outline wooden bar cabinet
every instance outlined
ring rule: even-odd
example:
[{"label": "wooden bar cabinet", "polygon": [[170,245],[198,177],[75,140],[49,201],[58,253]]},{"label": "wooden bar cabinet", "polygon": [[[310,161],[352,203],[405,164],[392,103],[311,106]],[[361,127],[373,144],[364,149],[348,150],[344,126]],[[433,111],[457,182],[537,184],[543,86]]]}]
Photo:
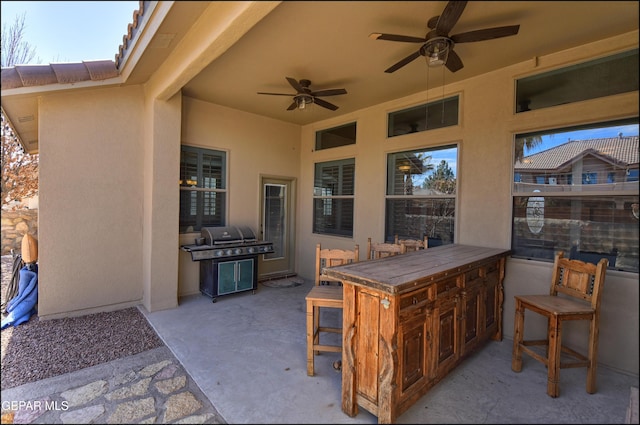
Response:
[{"label": "wooden bar cabinet", "polygon": [[344,286],[342,370],[342,409],[349,417],[357,415],[359,406],[377,416],[379,423],[391,423],[484,342],[490,339],[502,340],[503,283],[508,250],[456,244],[450,244],[377,260],[364,261],[348,265],[328,268],[325,274],[341,280]]}]

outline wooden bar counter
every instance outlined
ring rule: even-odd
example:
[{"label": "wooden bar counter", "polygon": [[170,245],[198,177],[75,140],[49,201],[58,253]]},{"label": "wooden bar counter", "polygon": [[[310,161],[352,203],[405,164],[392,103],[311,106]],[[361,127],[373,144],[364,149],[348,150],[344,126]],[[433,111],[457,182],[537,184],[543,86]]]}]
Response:
[{"label": "wooden bar counter", "polygon": [[510,250],[454,244],[450,244],[377,260],[370,260],[326,269],[326,275],[342,280],[344,287],[342,372],[342,409],[350,417],[358,415],[358,405],[377,416],[379,423],[391,423],[486,340],[502,340],[503,284],[506,258]]}]

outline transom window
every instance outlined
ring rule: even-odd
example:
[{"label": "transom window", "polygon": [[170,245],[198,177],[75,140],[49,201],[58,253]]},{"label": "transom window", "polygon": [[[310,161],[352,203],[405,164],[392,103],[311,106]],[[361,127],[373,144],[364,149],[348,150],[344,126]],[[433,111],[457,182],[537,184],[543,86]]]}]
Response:
[{"label": "transom window", "polygon": [[450,98],[440,100],[416,106],[393,112],[388,114],[388,137],[400,136],[406,134],[431,130],[444,127],[453,126],[458,124],[459,109],[459,96],[455,96]]},{"label": "transom window", "polygon": [[316,132],[315,150],[319,150],[332,148],[354,144],[356,143],[357,126],[355,122],[319,131]]},{"label": "transom window", "polygon": [[516,83],[516,114],[544,108],[628,92],[638,91],[639,85],[639,62],[638,49],[628,51],[563,68],[519,79]]},{"label": "transom window", "polygon": [[387,157],[387,176],[385,241],[392,242],[397,234],[400,239],[422,239],[426,235],[429,239],[429,246],[454,243],[457,182],[457,155],[458,149],[456,145],[391,153]]},{"label": "transom window", "polygon": [[225,226],[226,192],[226,152],[192,147],[182,145],[181,149],[180,172],[180,212],[179,229],[180,233],[200,231],[202,227],[213,226]]}]

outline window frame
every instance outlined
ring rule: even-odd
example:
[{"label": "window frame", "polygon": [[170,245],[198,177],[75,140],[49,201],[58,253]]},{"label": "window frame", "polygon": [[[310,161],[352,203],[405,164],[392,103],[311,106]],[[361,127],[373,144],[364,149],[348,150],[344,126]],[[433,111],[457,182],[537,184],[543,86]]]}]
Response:
[{"label": "window frame", "polygon": [[[396,233],[400,239],[415,239],[422,240],[425,236],[429,238],[430,246],[454,243],[456,238],[455,233],[457,218],[456,211],[459,205],[458,196],[458,178],[459,172],[458,168],[460,153],[460,142],[439,145],[392,152],[388,152],[386,160],[385,207],[385,242],[394,242]],[[447,160],[445,165],[453,174],[455,184],[453,193],[429,194],[413,194],[400,194],[394,193],[391,186],[396,187],[394,182],[401,174],[391,175],[396,169],[398,155],[445,152],[455,149],[453,169]],[[400,207],[406,210],[426,209],[429,202],[432,211],[439,210],[443,215],[437,216],[433,213],[431,217],[444,217],[428,223],[423,210],[420,214],[405,214],[407,221],[405,229],[399,229],[396,218],[390,210]],[[425,181],[438,170],[442,159],[434,159],[432,171],[426,174]],[[398,201],[404,202],[404,208]],[[417,187],[412,183],[412,187]],[[451,209],[451,200],[453,204]],[[393,165],[390,161],[394,161]]]},{"label": "window frame", "polygon": [[[179,192],[180,190],[179,215],[179,234],[198,232],[204,227],[213,227],[226,225],[227,216],[228,194],[228,152],[223,150],[199,147],[181,144],[180,151]],[[205,177],[204,166],[204,158],[205,154],[214,157],[219,156],[221,162],[219,174],[221,181],[213,183],[215,187],[206,187],[205,181],[209,181],[211,179],[210,175]],[[205,216],[204,212],[206,201],[204,198],[209,194],[216,194],[215,197],[222,196],[218,200],[220,205],[214,205],[209,208],[219,208],[219,220],[213,222],[205,220]],[[196,154],[196,177],[195,181],[183,178],[185,164],[184,153]],[[191,192],[191,198],[196,197],[195,202],[192,200],[188,206],[191,209],[196,208],[195,218],[186,222],[183,219],[183,205],[182,198],[184,192]],[[195,224],[191,223],[195,220]]]},{"label": "window frame", "polygon": [[[323,235],[352,238],[353,236],[355,217],[355,190],[356,168],[356,157],[314,162],[314,168],[313,193],[312,208],[312,233]],[[331,231],[331,227],[325,226],[321,221],[317,214],[320,209],[317,205],[318,201],[322,201],[322,211],[324,211],[323,217],[334,215],[334,202],[341,203],[346,200],[345,205],[351,204],[351,215],[350,219],[341,214],[337,219],[333,220],[338,226]],[[337,185],[339,194],[326,194],[327,187],[317,185],[318,181],[322,181],[321,177],[317,174],[320,168],[321,170],[330,167],[338,167],[339,181]],[[342,193],[345,189],[344,182],[345,166],[352,166],[351,194]],[[331,211],[326,214],[328,207]],[[343,226],[346,222],[347,226]]]},{"label": "window frame", "polygon": [[[637,173],[637,162],[624,163],[618,158],[628,158],[626,152],[632,151],[634,138],[637,144],[638,116],[624,120],[602,121],[575,126],[570,126],[514,135],[511,191],[512,203],[511,226],[511,241],[512,257],[540,261],[552,262],[556,251],[563,250],[566,256],[593,263],[603,257],[609,259],[609,269],[637,273],[638,239],[632,232],[637,232],[638,224],[631,217],[632,206],[638,203],[638,184],[633,181],[633,173]],[[568,139],[566,136],[574,132],[608,129],[608,134],[613,133],[616,127],[635,126],[635,134],[624,137],[611,135],[586,137],[586,133],[573,133],[582,137]],[[541,138],[540,147],[519,151],[525,140],[537,136]],[[548,161],[550,157],[561,158],[557,167]],[[534,182],[542,176],[546,179],[544,185]],[[566,156],[566,152],[572,152],[573,156]]]},{"label": "window frame", "polygon": [[[316,131],[314,144],[315,148],[314,150],[318,151],[353,145],[357,143],[357,120],[340,125]],[[325,141],[326,146],[324,145],[322,140],[324,135],[332,135],[336,137],[341,137],[349,142],[345,143],[341,143],[335,139],[333,142]],[[348,131],[350,127],[353,127],[353,139],[346,138],[337,134],[341,132]]]},{"label": "window frame", "polygon": [[[387,138],[391,138],[414,133],[434,130],[459,125],[461,109],[460,94],[455,94],[445,98],[415,105],[398,110],[391,111],[387,113]],[[452,111],[456,114],[450,118],[455,119],[455,122],[445,123],[444,121]],[[397,133],[403,126],[408,126],[409,130],[402,133]],[[433,126],[434,121],[433,118],[440,118],[441,122]],[[446,105],[453,105],[456,107],[450,106]]]}]

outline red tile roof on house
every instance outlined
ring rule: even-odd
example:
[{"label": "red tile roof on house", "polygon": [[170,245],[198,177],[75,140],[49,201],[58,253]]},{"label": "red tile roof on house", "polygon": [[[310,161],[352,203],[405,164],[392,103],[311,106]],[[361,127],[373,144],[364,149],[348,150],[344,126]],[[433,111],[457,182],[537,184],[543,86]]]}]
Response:
[{"label": "red tile roof on house", "polygon": [[98,61],[85,61],[78,63],[61,63],[45,65],[19,65],[12,67],[2,69],[1,80],[1,90],[16,88],[39,86],[51,84],[71,84],[84,81],[98,81],[117,77],[119,74],[114,61],[106,60],[100,60]]},{"label": "red tile roof on house", "polygon": [[131,42],[139,28],[139,24],[145,9],[145,1],[140,1],[138,10],[133,11],[133,21],[128,25],[127,32],[123,37],[123,42],[115,56],[115,61],[109,60],[87,61],[72,63],[63,63],[32,65],[18,65],[1,69],[1,90],[56,84],[71,84],[86,81],[101,81],[119,76],[119,67]]},{"label": "red tile roof on house", "polygon": [[146,8],[144,3],[150,3],[147,1],[139,1],[139,9],[133,12],[133,21],[129,24],[127,28],[127,33],[123,37],[123,44],[119,46],[118,53],[116,54],[115,61],[116,67],[119,68],[122,60],[129,46],[130,41],[133,39],[139,28],[139,24]]},{"label": "red tile roof on house", "polygon": [[514,168],[517,170],[551,170],[559,168],[563,165],[577,158],[589,153],[596,155],[613,164],[622,165],[637,165],[639,154],[639,136],[634,136],[624,137],[621,136],[613,138],[605,138],[584,140],[570,141],[553,148],[525,157],[516,163]]}]

